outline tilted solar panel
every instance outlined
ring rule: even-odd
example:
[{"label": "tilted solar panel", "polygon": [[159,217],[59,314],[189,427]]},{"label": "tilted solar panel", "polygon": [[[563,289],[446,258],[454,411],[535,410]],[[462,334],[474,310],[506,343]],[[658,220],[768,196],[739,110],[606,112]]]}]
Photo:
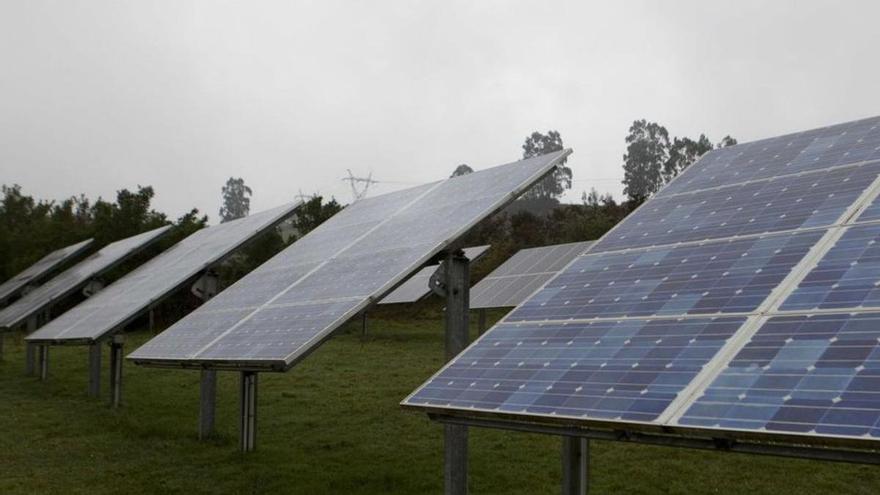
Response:
[{"label": "tilted solar panel", "polygon": [[482,219],[507,204],[554,168],[571,151],[565,150],[406,190],[361,200],[351,205],[197,310],[131,354],[129,358],[140,364],[267,370],[285,370],[313,349],[343,323],[388,293],[411,273],[449,245]]},{"label": "tilted solar panel", "polygon": [[875,328],[880,319],[878,231],[876,202],[880,189],[880,117],[742,145],[709,153],[622,222],[404,401],[402,405],[438,414],[535,423],[578,425],[589,428],[632,429],[688,435],[723,435],[800,444],[879,448],[873,441],[880,433],[880,336]]},{"label": "tilted solar panel", "polygon": [[29,317],[76,291],[92,279],[113,268],[130,256],[147,247],[169,231],[172,226],[165,226],[111,243],[29,293],[11,305],[0,311],[0,328],[13,328],[23,323]]},{"label": "tilted solar panel", "polygon": [[[380,301],[379,304],[387,304],[414,303],[426,297],[430,294],[430,288],[429,284],[431,276],[438,270],[438,265],[435,264],[424,267]],[[465,257],[472,262],[477,260],[490,248],[489,244],[484,246],[468,247],[463,249]]]},{"label": "tilted solar panel", "polygon": [[56,318],[29,336],[26,340],[36,343],[92,343],[117,330],[186,283],[191,281],[203,271],[223,259],[246,242],[273,227],[293,213],[299,203],[294,203],[251,215],[247,217],[199,230],[105,288],[97,294]]},{"label": "tilted solar panel", "polygon": [[471,298],[470,307],[476,309],[517,306],[554,276],[572,260],[590,247],[593,241],[587,241],[523,249],[499,266],[472,288],[470,294]]},{"label": "tilted solar panel", "polygon": [[88,239],[75,244],[59,249],[50,253],[23,271],[1,284],[0,285],[0,303],[18,294],[28,285],[42,281],[45,276],[64,263],[80,255],[89,248],[94,239]]}]

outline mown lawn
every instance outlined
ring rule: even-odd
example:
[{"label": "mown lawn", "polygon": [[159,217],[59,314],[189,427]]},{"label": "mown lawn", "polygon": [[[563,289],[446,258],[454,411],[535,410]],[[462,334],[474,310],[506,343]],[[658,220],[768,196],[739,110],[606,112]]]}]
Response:
[{"label": "mown lawn", "polygon": [[[245,457],[237,452],[237,374],[221,373],[218,391],[218,435],[208,443],[195,439],[199,375],[195,372],[141,368],[126,362],[123,409],[111,410],[104,400],[86,398],[86,353],[84,348],[52,348],[50,379],[44,383],[23,376],[23,346],[20,337],[7,336],[4,360],[0,365],[0,494],[31,493],[239,493],[356,494],[379,493],[442,493],[442,429],[422,415],[400,410],[399,401],[440,367],[442,359],[442,322],[436,311],[399,319],[372,319],[366,340],[354,327],[334,338],[289,373],[260,376],[258,451]],[[862,494],[880,494],[880,467],[706,452],[593,441],[591,493]],[[471,433],[471,491],[475,494],[559,493],[559,438],[475,428]],[[132,350],[151,336],[145,331],[129,334],[125,350]]]}]

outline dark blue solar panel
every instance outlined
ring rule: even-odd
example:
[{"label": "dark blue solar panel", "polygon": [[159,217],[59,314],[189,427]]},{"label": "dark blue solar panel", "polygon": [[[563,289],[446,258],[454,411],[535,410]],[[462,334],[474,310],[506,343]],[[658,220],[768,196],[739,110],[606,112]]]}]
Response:
[{"label": "dark blue solar panel", "polygon": [[711,190],[667,197],[654,198],[627,218],[593,247],[590,252],[596,252],[760,233],[830,225],[835,223],[846,210],[880,173],[880,162],[775,179]]},{"label": "dark blue solar panel", "polygon": [[863,222],[880,220],[880,197],[874,199],[872,203],[858,216],[857,222]]},{"label": "dark blue solar panel", "polygon": [[659,416],[742,324],[745,317],[602,321],[572,324],[504,323],[496,326],[408,399],[405,403],[516,413],[637,421],[650,421]]},{"label": "dark blue solar panel", "polygon": [[545,288],[519,307],[508,317],[507,321],[578,319],[608,317],[728,313],[753,311],[790,272],[825,232],[817,230],[792,234],[782,234],[708,242],[699,244],[660,247],[624,252],[590,254],[580,257],[564,272],[547,284]]},{"label": "dark blue solar panel", "polygon": [[745,429],[763,429],[774,432],[792,432],[831,435],[880,437],[880,314],[825,314],[821,315],[778,317],[770,318],[678,422],[684,425]]},{"label": "dark blue solar panel", "polygon": [[782,305],[781,310],[827,309],[869,307],[880,307],[880,237],[880,225],[849,227],[846,232],[823,257],[815,268],[810,271],[804,279]]},{"label": "dark blue solar panel", "polygon": [[674,194],[747,181],[880,159],[880,116],[858,121],[753,142],[714,151],[706,155],[660,192],[659,196]]}]

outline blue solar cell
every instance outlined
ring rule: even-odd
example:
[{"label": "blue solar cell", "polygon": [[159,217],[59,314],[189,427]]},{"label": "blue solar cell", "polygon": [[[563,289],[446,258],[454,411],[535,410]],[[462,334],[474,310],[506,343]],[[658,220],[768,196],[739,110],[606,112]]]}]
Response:
[{"label": "blue solar cell", "polygon": [[606,318],[662,315],[707,314],[753,311],[785,277],[823,235],[824,231],[809,231],[796,234],[782,234],[716,241],[680,246],[670,246],[620,252],[589,254],[580,257],[564,272],[547,284],[542,291],[520,306],[508,317],[508,321]]},{"label": "blue solar cell", "polygon": [[600,321],[566,324],[504,323],[497,326],[458,357],[405,402],[411,405],[428,405],[521,414],[530,414],[648,422],[658,417],[744,322],[744,317]]},{"label": "blue solar cell", "polygon": [[706,155],[690,167],[678,178],[660,192],[659,196],[663,196],[736,183],[880,159],[880,116],[858,121],[762,140],[714,151]]},{"label": "blue solar cell", "polygon": [[781,310],[830,309],[869,307],[880,307],[880,238],[880,224],[849,227],[843,235],[808,274],[781,306]]},{"label": "blue solar cell", "polygon": [[590,249],[592,253],[638,247],[779,231],[802,228],[827,226],[835,223],[847,209],[880,173],[880,162],[768,180],[685,194],[655,198],[632,214]]},{"label": "blue solar cell", "polygon": [[822,314],[769,318],[721,373],[679,419],[679,424],[693,426],[765,430],[773,432],[790,432],[831,435],[880,437],[880,314]]}]

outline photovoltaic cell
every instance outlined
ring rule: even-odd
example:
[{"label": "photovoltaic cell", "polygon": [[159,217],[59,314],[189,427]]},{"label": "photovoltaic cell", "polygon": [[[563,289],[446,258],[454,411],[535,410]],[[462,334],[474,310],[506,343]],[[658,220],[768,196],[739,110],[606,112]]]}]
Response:
[{"label": "photovoltaic cell", "polygon": [[607,251],[646,246],[667,244],[833,225],[880,173],[880,162],[876,162],[782,178],[672,196],[658,197],[645,204],[600,240],[590,252]]},{"label": "photovoltaic cell", "polygon": [[785,175],[880,159],[880,116],[866,119],[758,141],[712,151],[686,170],[658,195],[663,196]]},{"label": "photovoltaic cell", "polygon": [[502,207],[552,170],[557,162],[570,152],[561,151],[398,192],[357,201],[197,310],[134,352],[129,358],[140,364],[211,366],[251,366],[257,369],[286,369],[316,346],[347,320],[386,294],[389,290],[482,219]]},{"label": "photovoltaic cell", "polygon": [[795,234],[782,234],[714,241],[697,244],[651,248],[621,252],[588,254],[581,256],[562,273],[546,285],[543,290],[513,311],[506,319],[510,321],[530,321],[725,313],[754,311],[822,236],[824,231],[809,231]]},{"label": "photovoltaic cell", "polygon": [[840,309],[847,308],[876,307],[880,306],[880,231],[880,225],[850,226],[842,236],[809,273],[781,306],[780,310]]},{"label": "photovoltaic cell", "polygon": [[111,284],[95,295],[56,318],[29,336],[27,340],[33,342],[93,342],[116,330],[193,279],[246,242],[273,227],[293,213],[299,202],[269,210],[200,230],[182,240],[172,247]]},{"label": "photovoltaic cell", "polygon": [[511,307],[519,305],[576,257],[588,249],[593,241],[586,241],[524,249],[519,251],[470,289],[470,308],[477,309],[503,307]]},{"label": "photovoltaic cell", "polygon": [[169,231],[170,226],[166,226],[111,243],[65,271],[0,311],[0,327],[12,328],[25,322],[27,318],[69,295],[83,286],[90,280],[108,271],[130,256],[145,248]]},{"label": "photovoltaic cell", "polygon": [[880,437],[880,314],[851,314],[847,313],[776,317],[770,318],[680,419],[678,424],[705,427],[835,436]]},{"label": "photovoltaic cell", "polygon": [[[435,264],[424,267],[379,302],[381,304],[414,303],[428,296],[431,291],[429,285],[431,276],[438,270],[439,265]],[[489,244],[483,246],[469,247],[463,249],[465,257],[474,262],[480,258],[489,248]]]},{"label": "photovoltaic cell", "polygon": [[2,284],[0,284],[0,303],[18,294],[28,285],[42,281],[51,272],[65,262],[70,260],[83,253],[92,243],[94,239],[89,239],[78,243],[52,252],[42,258],[22,272],[16,275]]},{"label": "photovoltaic cell", "polygon": [[681,319],[640,319],[584,322],[568,324],[523,322],[498,324],[404,402],[412,405],[427,405],[514,414],[530,414],[597,419],[647,422],[657,418],[745,321],[744,317]]}]

